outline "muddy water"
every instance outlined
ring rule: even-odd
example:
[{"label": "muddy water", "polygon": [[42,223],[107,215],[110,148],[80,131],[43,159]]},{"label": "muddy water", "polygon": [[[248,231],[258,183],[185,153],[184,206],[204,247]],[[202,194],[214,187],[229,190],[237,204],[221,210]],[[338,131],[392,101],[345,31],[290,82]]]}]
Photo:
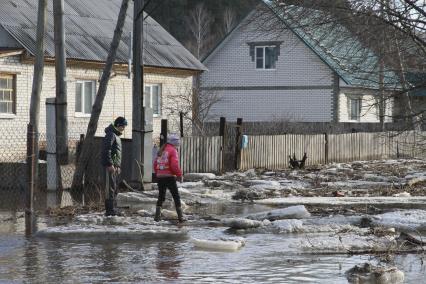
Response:
[{"label": "muddy water", "polygon": [[[291,244],[307,236],[294,234],[246,234],[247,245],[237,252],[216,252],[195,249],[189,240],[172,242],[166,240],[150,241],[114,242],[100,241],[67,241],[25,238],[23,233],[24,220],[21,213],[13,215],[8,214],[0,214],[3,220],[0,226],[0,283],[102,283],[106,282],[181,283],[347,283],[344,272],[355,265],[368,261],[376,263],[376,259],[370,256],[322,255],[301,254],[291,248]],[[395,260],[395,265],[405,272],[406,283],[424,283],[426,272],[419,255],[398,255]],[[200,227],[189,227],[190,236],[198,238],[211,238],[229,236],[222,228]],[[257,211],[258,208],[240,208],[229,209],[229,211]],[[50,219],[39,220],[39,227],[50,226]]]}]

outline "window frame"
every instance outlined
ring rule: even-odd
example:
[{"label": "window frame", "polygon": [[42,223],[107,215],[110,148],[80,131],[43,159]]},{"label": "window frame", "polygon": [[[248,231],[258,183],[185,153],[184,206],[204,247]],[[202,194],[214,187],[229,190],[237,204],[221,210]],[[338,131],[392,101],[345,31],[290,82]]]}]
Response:
[{"label": "window frame", "polygon": [[[160,117],[162,114],[162,84],[158,83],[148,83],[144,84],[144,102],[143,106],[146,106],[146,100],[147,96],[146,89],[148,87],[150,88],[149,99],[149,103],[150,103],[149,107],[152,109],[154,118],[155,117]],[[153,87],[158,87],[158,112],[157,114],[153,108],[153,91],[152,93]]]},{"label": "window frame", "polygon": [[16,80],[17,82],[16,74],[12,73],[2,72],[0,72],[0,78],[8,79],[12,79],[12,84],[11,89],[3,89],[6,90],[11,90],[11,101],[9,101],[12,105],[12,111],[10,112],[0,112],[0,118],[13,118],[16,116],[17,108],[17,85]]},{"label": "window frame", "polygon": [[[279,48],[275,45],[257,45],[255,46],[254,47],[255,51],[254,52],[254,56],[255,68],[256,70],[265,71],[272,71],[276,70],[276,49]],[[272,48],[274,51],[274,55],[272,59],[272,62],[274,67],[272,68],[266,68],[266,48]],[[263,52],[262,64],[262,68],[258,68],[257,64],[258,58],[258,49],[259,49],[262,48]]]},{"label": "window frame", "polygon": [[[348,96],[348,120],[350,121],[359,122],[361,121],[362,111],[362,106],[363,100],[362,96]],[[358,114],[354,120],[353,116],[354,118],[352,111],[353,110],[352,106],[354,101],[357,101],[358,105],[357,112]]]},{"label": "window frame", "polygon": [[[84,97],[85,95],[84,90],[85,92],[84,84],[88,82],[92,83],[92,104],[91,109],[92,110],[96,95],[96,85],[97,81],[96,80],[86,79],[77,79],[75,82],[75,100],[74,109],[75,117],[89,117],[91,116],[91,110],[90,113],[86,113],[84,112],[85,106],[85,101]],[[82,85],[81,102],[81,112],[77,112],[76,108],[77,96],[77,84],[81,84]]]}]

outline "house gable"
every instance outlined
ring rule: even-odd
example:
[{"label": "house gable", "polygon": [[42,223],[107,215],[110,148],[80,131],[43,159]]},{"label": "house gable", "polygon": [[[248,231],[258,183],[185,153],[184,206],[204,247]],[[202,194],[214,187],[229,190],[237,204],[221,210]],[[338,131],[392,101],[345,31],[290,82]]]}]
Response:
[{"label": "house gable", "polygon": [[[246,121],[290,120],[299,121],[319,121],[326,122],[334,120],[333,99],[335,91],[334,84],[334,71],[326,64],[302,41],[290,29],[282,29],[281,33],[263,31],[258,27],[267,26],[261,21],[268,21],[268,25],[282,25],[281,21],[270,12],[267,18],[260,18],[258,13],[254,12],[247,17],[203,62],[209,70],[201,75],[201,86],[204,91],[217,92],[222,98],[212,109],[212,117],[223,116],[233,120],[237,117],[242,117]],[[275,47],[275,68],[268,70],[260,70],[256,68],[256,56],[253,49],[262,46],[268,46]]]}]

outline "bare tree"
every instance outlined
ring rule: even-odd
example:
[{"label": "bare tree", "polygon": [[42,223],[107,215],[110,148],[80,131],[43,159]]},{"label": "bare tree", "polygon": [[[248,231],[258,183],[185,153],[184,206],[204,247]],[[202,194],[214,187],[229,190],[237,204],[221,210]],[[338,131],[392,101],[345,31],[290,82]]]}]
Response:
[{"label": "bare tree", "polygon": [[236,16],[235,13],[231,7],[227,7],[224,12],[223,15],[223,31],[224,35],[226,35],[230,32],[231,32],[235,25],[236,20]]},{"label": "bare tree", "polygon": [[191,33],[194,38],[195,42],[195,55],[197,58],[201,58],[206,48],[206,43],[210,35],[210,27],[213,20],[212,16],[205,7],[203,3],[197,5],[193,11],[191,11],[189,17],[187,18],[187,22]]},{"label": "bare tree", "polygon": [[185,120],[190,122],[190,126],[200,135],[205,135],[205,123],[215,117],[214,116],[211,111],[212,107],[221,100],[221,96],[216,90],[204,90],[200,91],[199,88],[193,88],[185,84],[176,86],[176,91],[173,98],[173,104],[166,104],[165,109],[166,113],[171,114],[169,118],[171,125],[176,125],[177,129],[179,114],[181,111]]},{"label": "bare tree", "polygon": [[123,0],[120,9],[112,42],[100,82],[99,87],[92,110],[86,136],[73,178],[72,187],[73,189],[82,188],[84,172],[93,152],[93,146],[94,136],[96,132],[99,118],[102,108],[107,89],[108,84],[118,48],[121,38],[126,17],[127,7],[128,9],[129,0]]},{"label": "bare tree", "polygon": [[[420,118],[425,110],[413,108],[411,92],[421,90],[426,91],[426,75],[415,82],[410,81],[406,76],[411,73],[426,72],[426,39],[424,35],[426,31],[426,1],[392,0],[339,0],[335,1],[315,0],[296,1],[292,0],[276,0],[265,10],[285,17],[287,25],[269,24],[266,20],[260,23],[259,28],[270,33],[290,28],[294,31],[312,36],[312,43],[327,52],[336,47],[336,42],[342,49],[333,54],[333,60],[354,79],[373,89],[378,85],[377,98],[377,107],[379,111],[380,122],[384,125],[388,101],[395,100],[402,105],[399,117],[406,122],[407,129],[416,129],[415,124],[421,123]],[[392,113],[394,120],[399,118]]]}]

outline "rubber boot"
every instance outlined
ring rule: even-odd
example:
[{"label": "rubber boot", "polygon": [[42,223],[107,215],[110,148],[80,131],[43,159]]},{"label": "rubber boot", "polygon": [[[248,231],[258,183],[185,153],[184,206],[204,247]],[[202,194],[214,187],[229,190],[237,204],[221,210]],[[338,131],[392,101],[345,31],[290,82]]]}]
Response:
[{"label": "rubber boot", "polygon": [[161,206],[157,206],[156,209],[154,220],[154,221],[159,222],[161,219]]},{"label": "rubber boot", "polygon": [[186,219],[183,214],[182,208],[181,207],[177,207],[176,210],[178,217],[178,221],[181,223],[186,221]]},{"label": "rubber boot", "polygon": [[114,209],[114,200],[112,199],[106,199],[105,202],[105,216],[113,216],[117,215]]}]

